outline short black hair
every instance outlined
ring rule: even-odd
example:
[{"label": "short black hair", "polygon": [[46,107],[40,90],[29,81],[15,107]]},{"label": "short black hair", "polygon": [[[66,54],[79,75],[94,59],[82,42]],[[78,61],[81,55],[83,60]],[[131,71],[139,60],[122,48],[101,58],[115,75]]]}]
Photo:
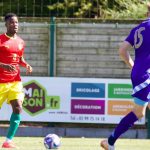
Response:
[{"label": "short black hair", "polygon": [[5,22],[11,18],[13,17],[17,17],[18,16],[14,13],[7,13],[5,16],[4,20]]}]

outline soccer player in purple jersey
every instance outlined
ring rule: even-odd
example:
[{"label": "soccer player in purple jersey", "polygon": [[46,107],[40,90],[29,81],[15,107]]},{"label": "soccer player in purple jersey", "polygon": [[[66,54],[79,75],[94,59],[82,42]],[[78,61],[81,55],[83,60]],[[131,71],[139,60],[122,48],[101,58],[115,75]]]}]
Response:
[{"label": "soccer player in purple jersey", "polygon": [[[134,28],[132,30],[119,49],[119,53],[124,62],[132,69],[131,74],[131,79],[133,87],[133,93],[132,95],[134,98],[135,105],[132,111],[125,116],[114,130],[107,140],[102,140],[100,146],[106,150],[115,150],[115,149],[114,145],[116,141],[120,136],[120,135],[124,133],[130,128],[134,125],[134,123],[145,115],[147,105],[150,109],[149,101],[150,103],[150,36],[150,4],[148,4],[148,11],[147,16],[148,14],[148,19],[144,21],[140,24]],[[129,53],[129,48],[133,47],[135,51],[135,60],[133,61]]]}]

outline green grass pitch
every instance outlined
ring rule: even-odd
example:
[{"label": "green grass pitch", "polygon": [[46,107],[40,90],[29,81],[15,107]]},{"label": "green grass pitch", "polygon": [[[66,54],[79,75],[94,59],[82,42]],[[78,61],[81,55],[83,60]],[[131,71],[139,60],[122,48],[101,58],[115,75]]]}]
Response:
[{"label": "green grass pitch", "polygon": [[[102,150],[99,146],[99,142],[103,139],[93,138],[61,138],[61,142],[62,144],[59,150]],[[150,150],[150,140],[142,139],[119,139],[116,144],[116,150]],[[19,146],[19,149],[22,150],[45,150],[43,143],[43,137],[15,137],[14,139],[14,143]],[[2,143],[5,139],[5,137],[0,137],[0,141],[1,145]]]}]

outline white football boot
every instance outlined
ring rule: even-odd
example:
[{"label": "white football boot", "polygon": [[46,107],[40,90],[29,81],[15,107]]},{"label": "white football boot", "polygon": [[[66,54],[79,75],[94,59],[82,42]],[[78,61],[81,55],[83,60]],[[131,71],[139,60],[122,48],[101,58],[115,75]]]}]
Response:
[{"label": "white football boot", "polygon": [[102,142],[101,140],[100,146],[105,150],[115,150],[115,147],[108,144],[108,140],[103,140]]}]

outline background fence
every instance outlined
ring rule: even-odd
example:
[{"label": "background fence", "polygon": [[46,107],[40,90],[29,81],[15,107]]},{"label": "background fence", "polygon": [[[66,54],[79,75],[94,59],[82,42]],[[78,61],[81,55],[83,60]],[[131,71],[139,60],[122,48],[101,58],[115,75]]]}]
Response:
[{"label": "background fence", "polygon": [[[25,40],[26,44],[25,55],[25,59],[32,65],[34,70],[32,74],[32,76],[49,76],[49,55],[49,45],[50,41],[49,30],[49,26],[48,24],[34,23],[20,23],[19,36]],[[0,23],[0,33],[2,33],[6,31],[4,23]],[[22,75],[26,75],[25,71],[26,71],[25,69],[21,68],[22,72]]]},{"label": "background fence", "polygon": [[[82,9],[82,7],[84,12],[85,10],[86,16],[87,17],[92,17],[90,16],[96,17],[94,16],[99,16],[100,12],[100,7],[101,7],[99,3],[100,3],[99,0],[93,0],[95,1],[90,0],[86,1],[84,5],[87,4],[84,9],[84,7],[81,1],[79,0],[66,1],[58,0],[0,0],[0,16],[4,16],[5,14],[9,12],[13,12],[22,17],[49,17],[53,16],[58,17],[72,17],[76,14],[74,14],[78,9]],[[88,6],[88,2],[89,3],[95,6],[94,10],[90,5],[91,9],[85,8]],[[70,5],[70,7],[66,7],[66,5]],[[81,14],[80,18],[82,16]],[[53,4],[53,8],[52,6]],[[89,10],[86,10],[87,9]]]},{"label": "background fence", "polygon": [[[33,71],[32,76],[50,76],[50,74],[57,77],[75,77],[104,78],[129,78],[130,74],[130,70],[120,58],[118,52],[119,45],[124,39],[135,24],[122,24],[108,23],[110,24],[98,23],[95,24],[91,23],[57,23],[57,19],[54,26],[54,33],[55,34],[51,35],[50,24],[44,23],[20,23],[19,35],[25,40],[26,44],[25,57],[28,62],[33,66]],[[5,31],[4,23],[0,23],[0,31],[1,33]],[[22,69],[22,75],[26,75],[24,69]],[[54,47],[54,51],[52,54],[51,48]],[[133,51],[131,51],[132,57],[133,55]],[[52,58],[53,60],[53,65],[52,62]],[[53,69],[50,68],[53,67]]]},{"label": "background fence", "polygon": [[[96,24],[89,23],[71,24],[60,24],[62,23],[58,24],[57,23],[56,32],[56,76],[84,77],[88,77],[113,78],[129,78],[130,72],[128,68],[120,58],[118,52],[119,44],[125,39],[131,28],[135,25],[115,24],[106,24],[102,23]],[[133,57],[133,52],[131,52],[131,53]]]}]

